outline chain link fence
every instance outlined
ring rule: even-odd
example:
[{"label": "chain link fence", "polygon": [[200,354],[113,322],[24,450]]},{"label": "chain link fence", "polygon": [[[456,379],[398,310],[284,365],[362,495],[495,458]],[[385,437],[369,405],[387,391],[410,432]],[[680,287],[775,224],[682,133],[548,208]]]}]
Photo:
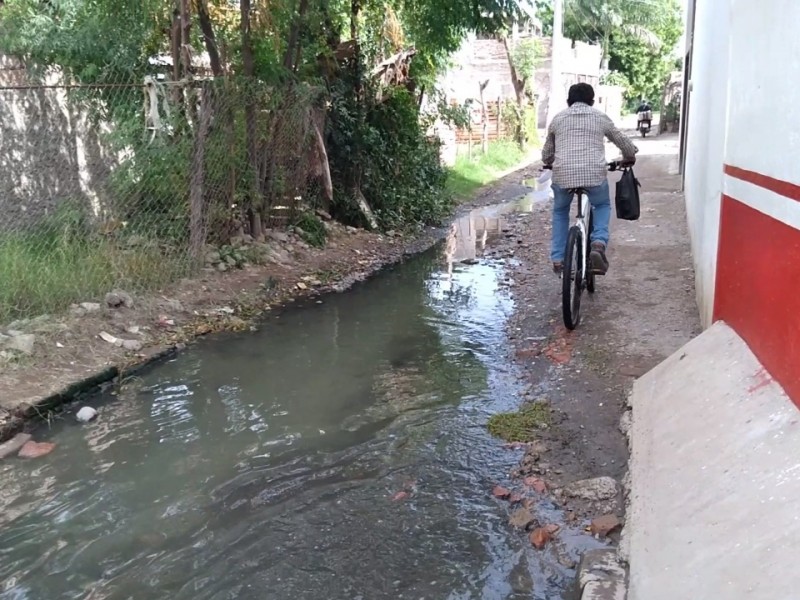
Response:
[{"label": "chain link fence", "polygon": [[16,82],[0,89],[0,322],[63,310],[72,303],[100,297],[114,287],[140,292],[159,288],[203,268],[225,269],[270,259],[254,250],[265,246],[241,244],[236,241],[262,238],[267,229],[296,224],[313,215],[313,208],[328,208],[333,195],[324,143],[325,97],[322,90],[300,84],[277,89],[252,81],[208,79],[170,83],[153,76],[142,81],[92,86]]}]

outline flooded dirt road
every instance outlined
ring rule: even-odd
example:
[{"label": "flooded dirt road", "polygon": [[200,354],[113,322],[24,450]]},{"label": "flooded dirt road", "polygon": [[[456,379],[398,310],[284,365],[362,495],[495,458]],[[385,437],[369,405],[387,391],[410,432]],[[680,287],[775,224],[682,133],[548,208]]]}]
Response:
[{"label": "flooded dirt road", "polygon": [[[295,598],[557,599],[572,583],[572,565],[582,549],[599,544],[587,536],[568,536],[541,553],[508,527],[508,507],[490,494],[517,463],[521,452],[509,450],[485,431],[489,415],[520,404],[519,378],[511,366],[504,332],[514,304],[502,284],[507,266],[505,260],[481,258],[482,249],[503,233],[501,215],[508,210],[531,210],[536,202],[526,202],[480,210],[456,222],[446,246],[414,258],[345,293],[273,314],[256,332],[209,339],[116,389],[89,399],[99,411],[99,420],[83,427],[68,413],[36,432],[37,439],[56,443],[55,452],[35,461],[8,460],[0,464],[3,482],[0,539],[0,599],[65,598],[152,599]],[[558,521],[556,508],[546,499],[538,499],[537,514]]]},{"label": "flooded dirt road", "polygon": [[[273,314],[254,332],[209,338],[124,384],[87,400],[100,411],[98,421],[80,426],[69,412],[33,432],[36,440],[56,443],[55,451],[41,459],[0,461],[0,600],[79,599],[406,599],[569,600],[579,554],[605,544],[585,533],[593,517],[623,518],[621,496],[604,505],[582,503],[563,492],[579,478],[624,478],[628,449],[618,427],[630,383],[698,332],[684,215],[670,138],[644,141],[637,172],[643,184],[643,217],[636,223],[612,222],[611,270],[587,304],[583,324],[570,335],[560,325],[559,284],[548,263],[549,205],[520,182],[536,175],[531,167],[486,192],[479,201],[495,203],[455,222],[445,243],[347,291]],[[543,397],[552,407],[552,421],[531,449],[508,449],[486,432],[488,417]],[[491,496],[497,483],[519,492],[528,474],[547,487],[543,494],[527,491],[537,523],[562,526],[544,550],[534,549],[526,534],[508,526],[512,506]]]}]

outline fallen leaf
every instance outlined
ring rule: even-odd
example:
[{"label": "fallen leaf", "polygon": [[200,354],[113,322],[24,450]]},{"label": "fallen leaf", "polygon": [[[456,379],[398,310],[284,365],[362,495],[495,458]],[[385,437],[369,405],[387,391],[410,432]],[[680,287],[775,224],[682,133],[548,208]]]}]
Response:
[{"label": "fallen leaf", "polygon": [[409,497],[409,493],[405,491],[399,491],[392,496],[392,501],[396,502],[404,500]]}]

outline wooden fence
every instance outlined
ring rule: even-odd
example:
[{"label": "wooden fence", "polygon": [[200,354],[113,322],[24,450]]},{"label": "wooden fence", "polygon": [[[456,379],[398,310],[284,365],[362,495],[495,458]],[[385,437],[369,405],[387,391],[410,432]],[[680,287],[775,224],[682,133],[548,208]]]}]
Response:
[{"label": "wooden fence", "polygon": [[[489,142],[510,137],[511,133],[507,131],[501,115],[502,109],[502,102],[500,99],[486,102],[487,122],[487,137]],[[481,110],[479,105],[474,107],[473,112],[473,119],[471,131],[466,128],[456,130],[456,144],[465,144],[470,142],[480,144],[483,138],[483,124],[480,122]]]}]

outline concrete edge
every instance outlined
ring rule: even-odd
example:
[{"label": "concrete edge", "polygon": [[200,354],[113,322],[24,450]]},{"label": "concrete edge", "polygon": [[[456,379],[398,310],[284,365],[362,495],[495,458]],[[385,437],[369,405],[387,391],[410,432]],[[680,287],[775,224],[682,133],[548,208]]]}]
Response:
[{"label": "concrete edge", "polygon": [[24,404],[12,412],[10,420],[0,428],[0,443],[9,439],[23,430],[28,423],[44,420],[52,413],[82,396],[115,379],[124,375],[134,375],[159,362],[176,354],[185,347],[185,343],[172,346],[153,349],[145,358],[126,369],[115,364],[70,384],[61,390],[43,397],[33,404]]},{"label": "concrete edge", "polygon": [[796,597],[798,577],[791,561],[782,560],[800,547],[800,523],[795,504],[800,490],[798,447],[800,443],[798,407],[763,366],[744,339],[732,328],[720,320],[637,380],[628,401],[633,403],[629,442],[633,447],[626,477],[626,523],[619,555],[629,561],[628,598],[646,600],[688,598],[740,599],[744,596],[767,600]]},{"label": "concrete edge", "polygon": [[627,593],[627,572],[625,567],[618,561],[617,552],[614,548],[606,548],[587,551],[581,558],[576,577],[577,586],[576,600],[625,600]]}]

